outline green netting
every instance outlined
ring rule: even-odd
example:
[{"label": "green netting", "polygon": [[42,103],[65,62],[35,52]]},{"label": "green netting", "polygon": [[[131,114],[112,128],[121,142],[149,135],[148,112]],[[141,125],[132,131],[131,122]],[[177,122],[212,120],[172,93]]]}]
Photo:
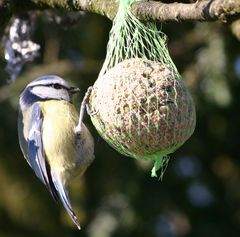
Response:
[{"label": "green netting", "polygon": [[131,12],[131,3],[137,0],[119,0],[119,9],[115,18],[113,24],[112,28],[110,32],[109,41],[107,47],[107,52],[105,61],[99,75],[100,79],[108,70],[116,65],[126,59],[134,58],[138,57],[139,58],[147,59],[169,65],[176,73],[178,76],[177,70],[169,54],[166,44],[167,37],[164,33],[159,31],[155,23],[149,22],[144,24],[139,21]]},{"label": "green netting", "polygon": [[92,121],[99,133],[108,143],[122,154],[135,158],[140,158],[155,161],[152,171],[152,176],[157,176],[156,172],[160,169],[162,177],[168,162],[168,155],[174,151],[186,141],[192,135],[195,125],[195,110],[191,97],[182,81],[180,76],[169,54],[166,44],[166,36],[158,30],[155,23],[148,22],[144,24],[139,21],[130,11],[130,5],[135,0],[120,0],[119,5],[119,9],[115,19],[110,33],[106,57],[98,78],[94,85],[92,94],[90,100],[91,109],[98,112],[91,117]]}]

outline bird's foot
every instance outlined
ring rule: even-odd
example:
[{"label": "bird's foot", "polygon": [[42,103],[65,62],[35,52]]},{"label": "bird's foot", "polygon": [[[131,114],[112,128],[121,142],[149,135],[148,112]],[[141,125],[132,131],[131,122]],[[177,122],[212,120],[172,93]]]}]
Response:
[{"label": "bird's foot", "polygon": [[85,111],[85,107],[86,109],[86,110],[88,114],[88,115],[92,116],[96,114],[98,112],[96,111],[91,111],[89,107],[89,99],[93,88],[92,86],[88,88],[82,101],[80,109],[79,121],[77,127],[76,125],[75,131],[76,133],[80,133],[81,131],[81,127],[83,120],[84,113]]}]

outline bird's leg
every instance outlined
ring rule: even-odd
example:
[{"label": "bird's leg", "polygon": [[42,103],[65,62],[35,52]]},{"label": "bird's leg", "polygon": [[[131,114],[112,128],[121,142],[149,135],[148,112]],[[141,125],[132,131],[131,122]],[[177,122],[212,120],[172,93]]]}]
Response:
[{"label": "bird's leg", "polygon": [[[88,88],[87,93],[86,91],[81,107],[82,111],[83,109],[82,115],[84,112],[85,107],[87,112],[87,113],[89,116],[93,116],[93,115],[97,114],[98,111],[94,111],[90,110],[89,105],[89,99],[93,88],[92,86]],[[81,116],[81,112],[80,110],[80,114]]]},{"label": "bird's leg", "polygon": [[97,112],[94,112],[90,111],[89,104],[89,98],[91,94],[92,90],[92,87],[89,87],[86,93],[85,94],[85,95],[81,104],[80,110],[79,121],[77,127],[75,128],[75,132],[78,133],[82,132],[81,131],[81,127],[83,119],[85,109],[86,107],[87,113],[91,116],[93,115]]}]

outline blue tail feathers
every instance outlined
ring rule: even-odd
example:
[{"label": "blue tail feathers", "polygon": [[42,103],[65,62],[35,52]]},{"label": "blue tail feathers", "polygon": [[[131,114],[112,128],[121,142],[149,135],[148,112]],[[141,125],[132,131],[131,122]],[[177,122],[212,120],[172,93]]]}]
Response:
[{"label": "blue tail feathers", "polygon": [[67,211],[71,218],[78,228],[80,230],[81,228],[76,216],[76,215],[73,210],[69,199],[68,194],[63,185],[60,178],[52,173],[52,180],[55,187],[58,193],[59,198]]}]

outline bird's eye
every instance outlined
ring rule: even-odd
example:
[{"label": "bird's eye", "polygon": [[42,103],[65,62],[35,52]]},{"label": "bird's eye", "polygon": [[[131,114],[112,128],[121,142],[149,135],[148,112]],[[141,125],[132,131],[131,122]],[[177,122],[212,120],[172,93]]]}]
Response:
[{"label": "bird's eye", "polygon": [[61,85],[57,84],[53,84],[53,88],[57,89],[61,89],[62,88]]}]

